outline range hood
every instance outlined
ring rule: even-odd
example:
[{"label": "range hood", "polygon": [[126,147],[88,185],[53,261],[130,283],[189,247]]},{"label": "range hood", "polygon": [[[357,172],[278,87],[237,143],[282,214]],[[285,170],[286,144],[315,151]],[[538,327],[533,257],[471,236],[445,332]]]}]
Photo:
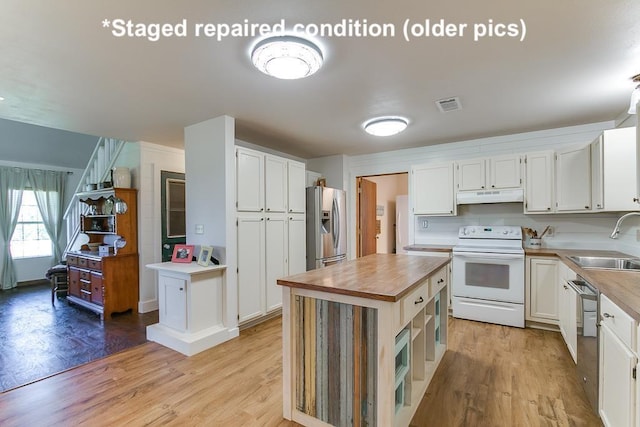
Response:
[{"label": "range hood", "polygon": [[462,191],[457,193],[456,198],[456,204],[475,204],[492,203],[515,202],[524,202],[524,194],[523,189],[507,189],[505,190],[493,190],[471,191]]}]

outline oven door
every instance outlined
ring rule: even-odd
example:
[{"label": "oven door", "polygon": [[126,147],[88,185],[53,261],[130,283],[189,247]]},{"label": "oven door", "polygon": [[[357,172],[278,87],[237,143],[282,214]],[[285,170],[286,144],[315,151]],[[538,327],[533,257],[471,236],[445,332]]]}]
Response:
[{"label": "oven door", "polygon": [[453,291],[454,296],[524,304],[524,254],[507,254],[464,252],[453,253],[452,267]]}]

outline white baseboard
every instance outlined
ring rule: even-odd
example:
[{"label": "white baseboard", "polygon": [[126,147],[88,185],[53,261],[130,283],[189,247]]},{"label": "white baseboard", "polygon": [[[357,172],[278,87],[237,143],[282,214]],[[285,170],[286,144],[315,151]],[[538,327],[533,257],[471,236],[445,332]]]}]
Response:
[{"label": "white baseboard", "polygon": [[157,299],[152,299],[154,300],[140,301],[139,300],[138,307],[138,312],[141,313],[147,313],[153,311],[155,311],[159,309],[159,304]]}]

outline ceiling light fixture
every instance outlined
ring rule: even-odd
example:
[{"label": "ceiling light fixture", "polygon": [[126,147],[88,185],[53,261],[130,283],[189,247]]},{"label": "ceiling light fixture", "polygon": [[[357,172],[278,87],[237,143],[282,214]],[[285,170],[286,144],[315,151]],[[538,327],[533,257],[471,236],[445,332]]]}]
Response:
[{"label": "ceiling light fixture", "polygon": [[365,131],[370,134],[376,136],[389,136],[397,134],[405,130],[408,125],[408,119],[397,116],[387,116],[385,117],[379,117],[368,120],[363,126]]},{"label": "ceiling light fixture", "polygon": [[0,96],[0,102],[4,101],[6,99],[4,97]]},{"label": "ceiling light fixture", "polygon": [[628,111],[629,114],[636,114],[637,112],[637,105],[639,101],[640,103],[640,74],[633,76],[631,80],[635,83],[639,83],[633,91],[631,95],[630,107]]},{"label": "ceiling light fixture", "polygon": [[316,72],[322,66],[323,60],[322,51],[313,43],[300,37],[294,36],[275,36],[263,40],[256,44],[251,53],[251,59],[253,63],[261,72],[274,77],[282,79],[298,79],[310,76]]}]

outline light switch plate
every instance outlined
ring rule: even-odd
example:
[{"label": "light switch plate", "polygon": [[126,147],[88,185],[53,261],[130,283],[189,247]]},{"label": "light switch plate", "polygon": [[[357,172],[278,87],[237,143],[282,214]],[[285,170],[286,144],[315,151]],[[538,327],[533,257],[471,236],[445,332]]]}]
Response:
[{"label": "light switch plate", "polygon": [[195,233],[198,234],[204,234],[204,225],[202,224],[196,224],[195,229]]}]

